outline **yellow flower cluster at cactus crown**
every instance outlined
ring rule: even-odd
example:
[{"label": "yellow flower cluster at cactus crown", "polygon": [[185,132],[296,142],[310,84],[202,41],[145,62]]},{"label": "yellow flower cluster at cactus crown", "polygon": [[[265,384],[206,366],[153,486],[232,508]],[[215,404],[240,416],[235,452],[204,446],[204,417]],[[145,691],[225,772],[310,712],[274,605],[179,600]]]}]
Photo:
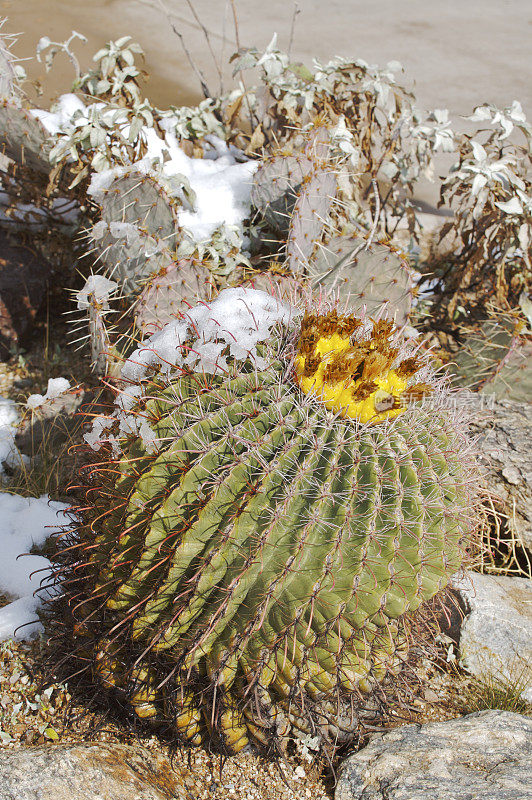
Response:
[{"label": "yellow flower cluster at cactus crown", "polygon": [[392,365],[397,359],[399,348],[393,346],[391,339],[394,324],[384,319],[374,323],[371,335],[357,341],[352,338],[353,333],[364,324],[362,320],[352,315],[341,316],[334,311],[322,315],[306,314],[302,322],[296,364],[296,379],[304,393],[316,395],[326,407],[347,417],[355,418],[362,423],[376,424],[396,417],[406,409],[406,399],[418,399],[432,388],[419,383],[407,389],[409,379],[421,365],[415,358],[406,358],[393,369]]}]

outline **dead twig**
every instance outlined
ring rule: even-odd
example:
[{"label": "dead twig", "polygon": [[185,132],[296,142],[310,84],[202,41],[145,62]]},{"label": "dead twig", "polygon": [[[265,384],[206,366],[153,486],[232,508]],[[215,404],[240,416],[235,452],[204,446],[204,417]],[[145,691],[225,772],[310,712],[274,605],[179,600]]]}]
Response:
[{"label": "dead twig", "polygon": [[165,14],[173,31],[179,39],[183,50],[191,67],[198,78],[205,98],[208,99],[212,99],[213,95],[210,91],[207,84],[205,76],[201,70],[194,61],[187,47],[183,36],[172,21],[170,14],[162,1],[163,0],[158,0],[158,3],[161,9]]},{"label": "dead twig", "polygon": [[186,0],[187,4],[197,23],[200,27],[204,35],[210,53],[219,77],[221,87],[223,86],[223,82],[221,66],[219,64],[212,47],[209,33],[207,29],[201,21],[197,13],[191,0]]},{"label": "dead twig", "polygon": [[287,54],[288,58],[289,62],[291,58],[291,51],[293,43],[295,29],[295,25],[297,17],[300,13],[300,9],[297,2],[294,2],[294,8],[291,23],[289,42]]}]

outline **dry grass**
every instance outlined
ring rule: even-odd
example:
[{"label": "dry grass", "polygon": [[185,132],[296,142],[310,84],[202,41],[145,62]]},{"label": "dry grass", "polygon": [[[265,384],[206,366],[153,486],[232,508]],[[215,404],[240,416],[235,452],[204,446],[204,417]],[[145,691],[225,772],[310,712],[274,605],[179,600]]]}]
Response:
[{"label": "dry grass", "polygon": [[79,451],[85,422],[80,414],[73,426],[64,426],[59,422],[48,429],[43,439],[31,447],[32,455],[28,464],[21,462],[19,468],[13,471],[3,487],[3,491],[30,497],[39,497],[46,493],[53,500],[68,500],[68,489],[80,464],[80,455]]},{"label": "dry grass", "polygon": [[470,677],[463,681],[461,685],[459,708],[462,714],[467,714],[490,709],[496,709],[529,715],[532,715],[532,704],[523,697],[523,693],[532,687],[529,665],[516,662],[506,675],[501,672],[492,673],[488,671],[477,677]]},{"label": "dry grass", "polygon": [[481,573],[528,578],[532,580],[532,560],[531,555],[518,533],[516,521],[505,514],[496,500],[487,490],[483,497],[483,502],[480,514],[479,531],[479,545],[471,568]]}]

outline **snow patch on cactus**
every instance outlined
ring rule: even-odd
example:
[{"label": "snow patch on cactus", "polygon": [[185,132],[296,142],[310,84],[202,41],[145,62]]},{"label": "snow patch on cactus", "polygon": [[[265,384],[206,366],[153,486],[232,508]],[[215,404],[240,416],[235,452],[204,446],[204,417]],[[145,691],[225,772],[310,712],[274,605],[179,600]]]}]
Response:
[{"label": "snow patch on cactus", "polygon": [[260,369],[265,363],[256,353],[256,344],[266,340],[275,324],[289,322],[292,310],[286,305],[267,293],[260,290],[239,287],[224,289],[212,303],[199,304],[186,313],[182,319],[169,323],[159,332],[150,337],[131,356],[122,369],[122,377],[131,381],[141,381],[152,367],[168,374],[175,367],[187,366],[211,374],[223,372],[227,369],[227,361],[221,353],[229,347],[229,354],[237,359],[251,358]]},{"label": "snow patch on cactus", "polygon": [[77,306],[78,310],[87,310],[92,304],[90,298],[95,302],[102,305],[104,309],[108,309],[108,301],[111,294],[117,289],[118,285],[115,281],[106,278],[100,275],[92,275],[87,279],[83,288],[76,294]]},{"label": "snow patch on cactus", "polygon": [[227,356],[237,359],[250,358],[259,370],[267,363],[257,353],[256,346],[268,339],[275,325],[289,323],[297,311],[266,292],[249,288],[238,287],[223,290],[213,302],[197,304],[180,318],[168,324],[137,348],[122,367],[121,377],[128,382],[116,397],[114,414],[106,418],[96,418],[90,431],[83,438],[92,449],[99,450],[103,443],[109,444],[116,454],[119,450],[118,438],[110,433],[117,419],[119,423],[119,434],[125,436],[132,434],[141,436],[148,452],[157,450],[157,443],[149,426],[137,413],[130,413],[143,393],[142,381],[155,371],[168,375],[185,367],[211,374],[224,374],[228,368]]},{"label": "snow patch on cactus", "polygon": [[[164,183],[167,193],[181,199],[183,182],[189,186],[194,200],[194,209],[181,208],[178,212],[179,224],[194,242],[207,242],[216,229],[224,225],[235,227],[241,232],[244,220],[250,216],[252,177],[260,162],[248,160],[242,161],[244,155],[236,148],[228,145],[216,136],[207,137],[208,148],[204,158],[194,158],[187,156],[181,148],[168,120],[163,120],[161,127],[166,128],[165,139],[159,137],[153,129],[146,127],[144,132],[147,149],[146,155],[132,165],[141,174],[149,175]],[[117,178],[126,173],[130,167],[115,167],[93,174],[87,193],[97,202],[101,202],[106,192]]]},{"label": "snow patch on cactus", "polygon": [[109,433],[109,429],[114,419],[108,419],[104,417],[96,417],[93,422],[91,430],[86,433],[83,438],[90,448],[96,451],[99,450],[104,442],[110,445],[116,455],[119,451],[119,443],[116,437]]},{"label": "snow patch on cactus", "polygon": [[[133,167],[143,174],[150,175],[164,183],[168,195],[183,199],[182,181],[190,186],[195,201],[193,210],[182,208],[178,216],[180,225],[194,242],[206,242],[220,226],[235,227],[241,233],[244,220],[250,216],[252,178],[259,165],[258,161],[250,160],[238,149],[212,134],[206,136],[204,140],[205,153],[203,158],[188,157],[180,146],[176,130],[176,120],[172,115],[159,121],[159,127],[164,133],[164,139],[148,124],[142,126],[137,136],[145,143],[146,152],[142,159],[126,166],[118,166],[94,172],[87,192],[95,202],[100,202],[114,180]],[[111,129],[118,127],[125,138],[129,136],[131,127],[128,121],[116,117],[116,108],[107,108],[102,102],[85,105],[77,95],[70,93],[60,96],[52,111],[37,109],[31,111],[52,137],[67,136],[77,129],[89,124],[96,113],[103,123],[108,123]]]}]

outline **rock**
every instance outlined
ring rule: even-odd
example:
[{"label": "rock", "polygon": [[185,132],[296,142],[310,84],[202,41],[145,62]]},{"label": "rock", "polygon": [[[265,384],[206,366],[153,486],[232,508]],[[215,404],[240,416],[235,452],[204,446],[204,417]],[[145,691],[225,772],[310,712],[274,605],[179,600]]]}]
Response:
[{"label": "rock", "polygon": [[383,734],[374,735],[367,746],[357,753],[350,756],[341,766],[334,800],[522,800],[529,795],[530,759],[532,755],[532,720],[522,715],[509,712],[488,710],[445,722],[407,725]]},{"label": "rock", "polygon": [[5,800],[176,800],[184,796],[178,789],[175,776],[169,759],[162,755],[152,755],[146,748],[104,743],[84,743],[80,744],[61,744],[0,751],[0,799]]},{"label": "rock", "polygon": [[486,482],[489,490],[497,495],[502,502],[502,511],[508,522],[508,526],[514,535],[532,552],[532,460],[530,452],[530,443],[532,439],[532,404],[523,403],[507,400],[498,401],[478,395],[471,395],[474,413],[474,422],[471,428],[471,434],[478,437],[476,447],[480,455],[480,462],[486,473]]},{"label": "rock", "polygon": [[513,681],[520,675],[520,682],[527,686],[522,695],[528,702],[532,702],[532,583],[526,578],[487,575],[469,572],[464,580],[453,582],[454,588],[459,590],[469,612],[462,624],[459,645],[460,657],[469,671],[478,676],[491,674]]},{"label": "rock", "polygon": [[20,339],[28,332],[45,297],[51,269],[50,265],[30,248],[18,243],[0,229],[0,360],[7,360],[12,354],[13,347],[18,345]]}]

